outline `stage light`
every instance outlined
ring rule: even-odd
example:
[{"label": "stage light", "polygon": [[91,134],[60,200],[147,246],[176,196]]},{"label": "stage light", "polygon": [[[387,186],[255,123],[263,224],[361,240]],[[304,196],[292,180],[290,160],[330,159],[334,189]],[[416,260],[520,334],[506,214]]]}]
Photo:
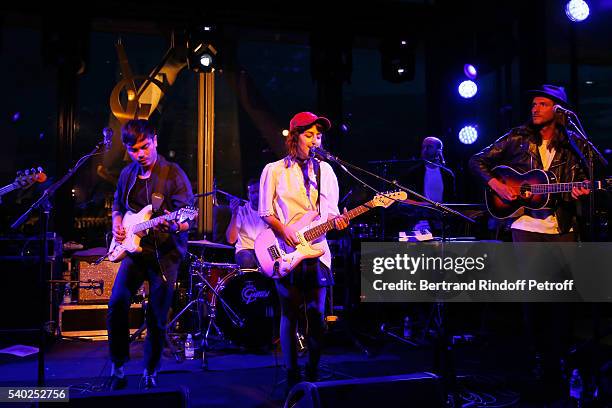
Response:
[{"label": "stage light", "polygon": [[213,60],[211,56],[207,53],[205,53],[200,56],[200,64],[205,67],[208,67],[212,65]]},{"label": "stage light", "polygon": [[589,6],[585,1],[581,0],[570,0],[565,7],[566,14],[569,19],[574,22],[581,22],[588,18],[589,14]]},{"label": "stage light", "polygon": [[458,88],[458,91],[461,97],[466,98],[466,99],[471,98],[476,95],[476,94],[478,90],[476,83],[470,80],[466,80],[466,81],[461,82]]},{"label": "stage light", "polygon": [[478,136],[478,132],[475,126],[469,125],[468,126],[464,126],[459,132],[458,136],[461,143],[466,144],[471,144],[475,142],[477,140]]},{"label": "stage light", "polygon": [[215,63],[215,57],[217,53],[215,48],[210,44],[200,43],[195,46],[193,50],[190,50],[188,60],[188,68],[196,72],[213,72]]},{"label": "stage light", "polygon": [[285,137],[287,137],[289,134],[289,130],[285,129],[282,131],[282,135]]},{"label": "stage light", "polygon": [[464,67],[464,73],[466,76],[467,77],[472,80],[476,79],[477,75],[477,70],[475,66],[471,64],[465,64]]},{"label": "stage light", "polygon": [[187,62],[188,68],[196,72],[200,72],[209,73],[215,70],[216,65],[219,65],[219,58],[215,45],[218,38],[217,30],[215,26],[210,24],[205,24],[193,27],[188,31],[187,38],[188,55]]}]

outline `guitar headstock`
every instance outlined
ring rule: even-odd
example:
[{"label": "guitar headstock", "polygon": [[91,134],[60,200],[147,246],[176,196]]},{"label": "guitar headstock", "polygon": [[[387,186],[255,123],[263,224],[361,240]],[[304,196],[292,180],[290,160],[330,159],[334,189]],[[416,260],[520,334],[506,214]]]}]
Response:
[{"label": "guitar headstock", "polygon": [[21,188],[26,188],[37,182],[40,183],[46,181],[47,177],[41,166],[37,168],[33,168],[17,172],[17,175],[15,179],[14,184]]},{"label": "guitar headstock", "polygon": [[397,191],[393,191],[381,193],[376,195],[371,201],[372,205],[376,207],[382,207],[387,208],[392,204],[397,201],[402,201],[407,199],[407,192],[399,190]]},{"label": "guitar headstock", "polygon": [[191,206],[187,206],[182,208],[178,210],[178,217],[179,222],[183,222],[187,220],[192,220],[196,218],[198,214],[198,209],[195,207]]}]

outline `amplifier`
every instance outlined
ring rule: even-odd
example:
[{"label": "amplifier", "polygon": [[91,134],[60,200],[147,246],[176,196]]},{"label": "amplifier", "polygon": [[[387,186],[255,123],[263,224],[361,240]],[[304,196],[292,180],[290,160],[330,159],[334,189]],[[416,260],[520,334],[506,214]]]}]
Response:
[{"label": "amplifier", "polygon": [[[114,263],[106,260],[97,265],[83,260],[76,260],[72,262],[73,270],[73,275],[80,283],[77,298],[78,304],[104,304],[108,303],[119,267],[121,263]],[[91,280],[91,284],[86,283]]]},{"label": "amplifier", "polygon": [[[103,305],[89,304],[85,305],[71,304],[59,305],[59,317],[58,322],[61,335],[70,337],[74,336],[88,338],[95,340],[107,340],[107,317],[108,305]],[[138,330],[144,322],[144,311],[141,304],[132,304],[130,308],[129,317],[129,328],[131,334]]]}]

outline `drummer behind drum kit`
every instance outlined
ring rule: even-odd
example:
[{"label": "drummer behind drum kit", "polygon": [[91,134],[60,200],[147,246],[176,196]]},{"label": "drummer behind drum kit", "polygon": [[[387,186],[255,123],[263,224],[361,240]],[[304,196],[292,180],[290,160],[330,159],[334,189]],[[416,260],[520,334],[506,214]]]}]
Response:
[{"label": "drummer behind drum kit", "polygon": [[[194,334],[201,337],[201,342],[204,352],[210,348],[209,339],[227,340],[238,346],[251,349],[273,345],[274,331],[278,318],[278,301],[274,282],[261,274],[258,269],[241,269],[238,264],[206,262],[203,258],[190,254],[193,259],[189,267],[189,288],[187,294],[188,304],[172,318],[167,327],[169,330],[174,327],[180,316],[190,310],[194,318],[193,330],[200,330]],[[189,245],[202,248],[233,249],[234,247],[205,240],[189,241]],[[216,332],[213,338],[212,331]]]}]

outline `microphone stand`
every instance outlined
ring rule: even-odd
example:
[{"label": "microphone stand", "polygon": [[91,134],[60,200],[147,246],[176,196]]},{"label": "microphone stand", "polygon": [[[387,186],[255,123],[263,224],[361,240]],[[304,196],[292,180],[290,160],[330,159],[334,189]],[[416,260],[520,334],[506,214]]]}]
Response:
[{"label": "microphone stand", "polygon": [[[594,156],[597,156],[598,161],[605,167],[607,167],[608,163],[601,153],[593,144],[587,136],[576,114],[572,112],[572,115],[567,115],[567,123],[572,127],[574,131],[586,144],[588,148],[587,154],[588,158],[585,160],[584,156],[572,140],[568,138],[572,147],[582,160],[587,168],[590,185],[589,200],[589,210],[588,214],[589,234],[593,242],[595,240],[594,233],[595,233],[594,226],[595,191],[594,166]],[[577,120],[574,123],[572,116]]]},{"label": "microphone stand", "polygon": [[442,213],[446,213],[455,215],[469,222],[475,223],[475,220],[459,212],[448,207],[443,204],[430,199],[421,194],[414,191],[402,185],[395,180],[389,180],[383,177],[345,161],[327,152],[322,151],[322,149],[317,149],[316,154],[325,159],[336,163],[349,175],[365,186],[379,194],[381,193],[360,179],[347,169],[347,167],[364,173],[404,191],[431,205],[433,209]]},{"label": "microphone stand", "polygon": [[97,144],[91,152],[81,157],[71,169],[60,179],[47,188],[36,202],[11,225],[11,229],[18,229],[29,217],[34,210],[38,208],[40,215],[39,221],[40,227],[40,236],[39,271],[39,298],[42,301],[39,312],[39,341],[38,364],[38,377],[37,375],[38,386],[45,386],[45,362],[46,332],[45,325],[46,313],[45,302],[47,296],[45,271],[48,255],[47,239],[48,231],[48,225],[53,206],[51,200],[58,189],[91,157],[101,153],[101,148],[111,142],[105,139]]}]

